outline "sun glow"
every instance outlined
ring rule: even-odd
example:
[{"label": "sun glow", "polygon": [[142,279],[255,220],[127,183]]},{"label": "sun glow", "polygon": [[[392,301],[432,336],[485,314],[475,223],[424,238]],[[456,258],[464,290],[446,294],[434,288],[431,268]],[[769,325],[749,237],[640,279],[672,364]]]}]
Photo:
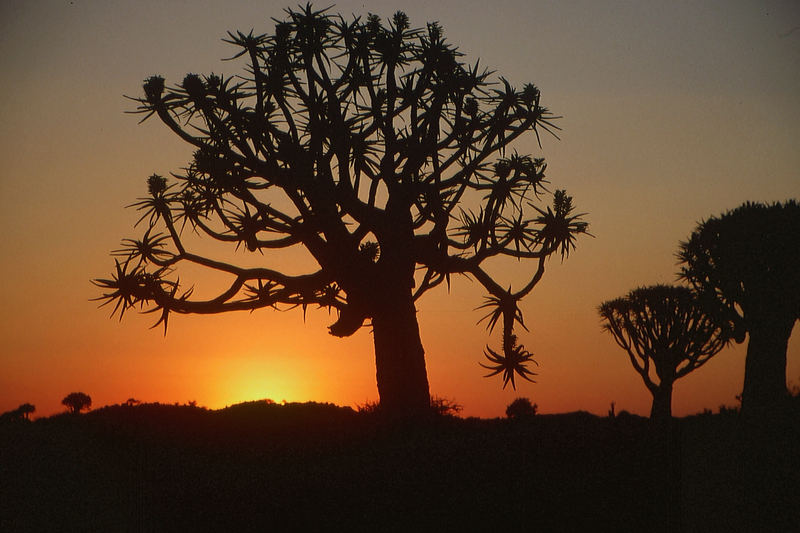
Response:
[{"label": "sun glow", "polygon": [[208,407],[216,409],[242,402],[269,399],[278,402],[308,401],[308,391],[302,390],[302,381],[285,362],[287,358],[277,354],[272,356],[251,354],[237,358],[231,358],[226,365],[220,365],[218,378],[214,382],[209,392]]}]

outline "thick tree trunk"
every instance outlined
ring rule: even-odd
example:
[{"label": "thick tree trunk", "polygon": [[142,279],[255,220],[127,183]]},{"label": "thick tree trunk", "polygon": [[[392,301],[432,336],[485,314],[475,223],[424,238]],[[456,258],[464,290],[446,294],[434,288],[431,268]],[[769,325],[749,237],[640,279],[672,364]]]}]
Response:
[{"label": "thick tree trunk", "polygon": [[742,414],[749,417],[762,417],[780,411],[788,395],[786,384],[786,369],[788,341],[795,321],[781,320],[766,320],[755,326],[751,326],[746,357],[744,385],[742,395]]},{"label": "thick tree trunk", "polygon": [[415,417],[428,414],[430,410],[430,396],[423,347],[421,342],[414,303],[409,290],[407,295],[401,298],[393,297],[383,302],[376,311],[372,319],[376,364],[376,373],[381,409],[390,416],[405,417]]},{"label": "thick tree trunk", "polygon": [[653,393],[653,401],[651,409],[650,418],[652,421],[659,422],[663,422],[671,420],[672,416],[671,411],[671,402],[672,398],[673,382],[669,381],[661,383]]}]

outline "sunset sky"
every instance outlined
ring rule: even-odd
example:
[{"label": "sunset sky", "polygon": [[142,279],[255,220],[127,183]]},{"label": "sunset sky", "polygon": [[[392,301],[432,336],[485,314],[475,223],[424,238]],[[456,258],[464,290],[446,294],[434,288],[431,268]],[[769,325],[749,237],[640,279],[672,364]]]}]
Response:
[{"label": "sunset sky", "polygon": [[[551,259],[543,280],[521,305],[529,331],[520,338],[540,364],[537,382],[503,390],[499,378],[486,379],[479,364],[485,344],[499,345],[478,322],[482,291],[465,279],[456,279],[449,293],[441,286],[419,301],[419,318],[432,394],[463,404],[463,416],[500,417],[514,397],[527,396],[545,413],[585,410],[604,416],[613,400],[617,409],[648,415],[651,398],[626,356],[601,328],[596,306],[642,285],[676,282],[676,249],[700,221],[749,201],[774,202],[800,197],[800,9],[798,1],[439,1],[406,0],[402,2],[339,1],[332,10],[345,14],[390,16],[401,8],[417,27],[437,19],[469,63],[477,59],[519,87],[531,81],[542,90],[542,103],[560,116],[561,141],[546,137],[540,152],[532,136],[516,148],[547,158],[550,183],[568,189],[596,238],[582,238],[568,260]],[[168,334],[150,328],[156,316],[129,314],[121,323],[90,299],[100,294],[89,279],[108,276],[114,265],[109,253],[122,238],[138,236],[135,211],[123,208],[146,193],[146,176],[179,171],[193,152],[155,119],[140,125],[124,95],[139,96],[143,79],[157,73],[176,85],[187,72],[237,74],[241,64],[221,61],[235,50],[221,41],[228,30],[271,32],[286,3],[271,1],[49,1],[5,0],[0,3],[0,268],[0,413],[33,402],[38,417],[62,411],[61,398],[76,390],[91,395],[95,407],[135,398],[149,402],[188,402],[215,408],[247,400],[325,401],[351,406],[377,400],[372,340],[366,327],[349,339],[335,339],[325,332],[336,317],[323,310],[280,312],[267,310],[212,316],[172,316]],[[680,416],[735,403],[743,381],[745,348],[733,345],[675,385],[673,413]],[[787,374],[790,384],[800,385],[800,336],[796,328],[789,348]],[[528,265],[521,262],[502,274],[512,281]]]}]

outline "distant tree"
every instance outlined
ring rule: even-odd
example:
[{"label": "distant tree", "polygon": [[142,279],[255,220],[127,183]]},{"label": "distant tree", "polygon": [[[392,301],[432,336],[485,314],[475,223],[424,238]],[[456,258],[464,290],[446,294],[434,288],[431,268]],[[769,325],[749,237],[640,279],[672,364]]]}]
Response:
[{"label": "distant tree", "polygon": [[727,331],[711,318],[699,304],[693,291],[685,287],[657,285],[635,289],[624,297],[605,302],[598,309],[604,322],[603,329],[611,333],[618,345],[626,351],[634,368],[640,375],[653,397],[650,418],[659,422],[671,418],[672,391],[674,382],[705,363],[727,344]]},{"label": "distant tree", "polygon": [[73,392],[64,397],[61,403],[65,406],[74,414],[80,413],[81,411],[90,409],[92,402],[91,397],[81,392]]},{"label": "distant tree", "polygon": [[29,403],[21,404],[18,408],[5,412],[0,415],[0,422],[18,422],[22,420],[30,420],[30,416],[35,410],[35,406]]},{"label": "distant tree", "polygon": [[529,398],[521,397],[512,401],[506,408],[506,416],[510,419],[522,419],[532,417],[537,414],[538,404],[532,404]]},{"label": "distant tree", "polygon": [[32,404],[28,403],[23,403],[25,404],[20,405],[17,410],[20,414],[25,420],[30,420],[30,415],[36,411],[36,407]]},{"label": "distant tree", "polygon": [[140,400],[134,399],[136,398],[130,397],[132,398],[127,399],[125,403],[126,406],[135,406],[140,404],[141,403]]},{"label": "distant tree", "polygon": [[747,203],[718,217],[712,217],[700,223],[686,242],[681,243],[679,258],[682,264],[680,274],[702,295],[705,304],[721,315],[735,332],[736,341],[740,343],[749,335],[741,409],[744,415],[763,414],[783,403],[787,397],[786,374],[787,348],[793,327],[800,314],[800,204],[793,200],[782,204]]},{"label": "distant tree", "polygon": [[[514,322],[523,323],[518,304],[541,279],[549,256],[567,256],[586,227],[566,191],[546,189],[545,160],[507,151],[525,133],[555,132],[554,115],[540,104],[540,91],[531,83],[518,90],[479,66],[462,63],[457,48],[447,43],[437,22],[415,30],[401,11],[386,24],[377,16],[349,19],[307,7],[287,11],[288,19],[277,24],[273,35],[229,33],[229,41],[247,64],[240,77],[188,74],[178,86],[168,87],[160,75],[146,79],[143,96],[134,99],[145,119],[154,115],[197,152],[184,170],[170,180],[155,174],[148,179],[148,196],[135,203],[146,228],[142,237],[123,241],[112,278],[95,280],[121,317],[131,306],[161,313],[157,323],[166,326],[171,313],[183,314],[316,306],[337,310],[338,319],[328,328],[333,336],[349,337],[368,322],[373,332],[380,402],[388,412],[411,413],[431,408],[424,352],[418,327],[416,303],[424,293],[459,274],[474,279],[486,289],[489,331],[503,318],[503,350],[485,352],[507,382],[516,373],[529,380],[525,367],[533,357],[512,339]],[[305,249],[309,267],[304,273],[268,267],[241,266],[193,251],[182,230],[187,226],[196,234],[252,253],[259,261],[266,250],[274,259],[280,250]],[[184,264],[228,275],[232,281],[213,298],[199,299],[174,274]],[[534,261],[530,276],[516,290],[496,280],[487,269],[488,260],[504,257]],[[551,194],[551,206],[538,202]]]}]

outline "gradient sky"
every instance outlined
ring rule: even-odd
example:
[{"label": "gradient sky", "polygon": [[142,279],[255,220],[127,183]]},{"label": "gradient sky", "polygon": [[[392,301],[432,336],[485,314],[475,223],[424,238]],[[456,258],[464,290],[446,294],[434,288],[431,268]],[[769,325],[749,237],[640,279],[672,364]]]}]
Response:
[{"label": "gradient sky", "polygon": [[[528,396],[545,413],[585,410],[604,415],[610,404],[646,416],[651,398],[626,356],[600,328],[596,305],[641,285],[675,282],[677,246],[702,219],[750,201],[783,201],[800,195],[800,2],[690,1],[408,1],[398,2],[338,2],[335,12],[388,16],[401,7],[416,27],[438,19],[451,43],[520,87],[530,80],[542,89],[542,103],[561,116],[562,140],[545,139],[543,151],[552,185],[566,188],[587,216],[594,239],[584,238],[567,261],[551,260],[544,278],[521,306],[531,331],[520,338],[540,363],[538,382],[503,391],[499,378],[484,379],[479,363],[485,343],[499,344],[478,324],[479,286],[457,279],[449,294],[440,287],[419,301],[419,316],[432,393],[459,402],[468,416],[498,417],[515,397]],[[192,152],[155,120],[139,125],[124,94],[139,96],[143,78],[159,73],[174,85],[188,72],[235,74],[237,64],[221,62],[234,49],[220,41],[228,30],[271,32],[286,3],[271,1],[52,1],[2,0],[0,8],[0,226],[0,413],[30,401],[41,416],[61,411],[60,399],[73,390],[89,393],[97,406],[126,401],[196,402],[214,408],[258,398],[293,401],[317,400],[351,406],[377,400],[372,340],[367,328],[344,341],[328,336],[325,328],[335,319],[324,311],[278,313],[270,310],[205,317],[173,316],[166,338],[151,315],[127,315],[121,324],[89,299],[99,294],[88,280],[108,275],[114,266],[109,253],[125,237],[139,236],[135,212],[123,207],[146,193],[146,175],[180,170]],[[676,384],[672,409],[677,416],[734,404],[743,380],[744,346],[733,346]],[[796,331],[789,345],[788,382],[800,385],[800,342]],[[517,149],[540,154],[531,138]],[[521,263],[503,273],[510,280],[527,265]]]}]

